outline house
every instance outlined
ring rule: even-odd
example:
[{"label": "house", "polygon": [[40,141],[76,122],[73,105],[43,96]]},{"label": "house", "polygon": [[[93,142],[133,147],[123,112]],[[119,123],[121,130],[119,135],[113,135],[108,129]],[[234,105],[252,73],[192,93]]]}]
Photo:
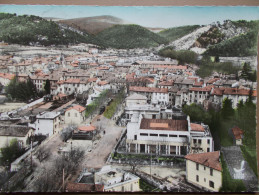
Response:
[{"label": "house", "polygon": [[72,132],[72,139],[77,139],[92,140],[94,136],[97,132],[96,127],[89,124],[84,126],[79,126],[77,129]]},{"label": "house", "polygon": [[231,134],[233,138],[233,141],[235,145],[242,145],[242,141],[244,136],[244,131],[240,129],[240,128],[236,126],[237,127],[233,127],[231,130]]},{"label": "house", "polygon": [[126,98],[126,106],[129,107],[133,105],[140,104],[138,105],[143,105],[147,103],[147,97],[136,93],[135,93],[131,95]]},{"label": "house", "polygon": [[132,174],[116,168],[111,168],[111,166],[104,166],[100,171],[95,173],[95,175],[94,180],[95,184],[104,185],[104,191],[112,192],[116,191],[117,192],[135,192],[140,191],[139,184],[139,182],[140,178],[135,175]]},{"label": "house", "polygon": [[75,124],[81,124],[85,119],[85,114],[86,108],[80,105],[75,105],[69,108],[65,111],[65,123],[68,124],[72,123]]},{"label": "house", "polygon": [[194,154],[189,154],[185,156],[186,162],[186,181],[190,183],[201,188],[209,191],[218,192],[220,188],[222,185],[222,169],[220,161],[220,151],[217,151],[213,152]]},{"label": "house", "polygon": [[36,120],[34,124],[36,130],[36,134],[41,134],[43,135],[50,136],[56,133],[60,130],[61,117],[60,112],[45,112],[47,113],[42,113],[37,115],[36,118]]},{"label": "house", "polygon": [[169,103],[169,98],[168,89],[166,88],[162,88],[148,87],[130,86],[129,89],[130,94],[137,93],[141,95],[143,95],[147,97],[149,102],[150,101],[151,101],[155,103],[160,103],[165,104]]},{"label": "house", "polygon": [[28,138],[34,134],[34,132],[33,128],[25,126],[19,125],[1,125],[0,128],[0,148],[2,148],[8,146],[13,139],[16,139],[18,142],[20,147],[23,148],[27,146],[29,144],[27,140],[30,139]]}]

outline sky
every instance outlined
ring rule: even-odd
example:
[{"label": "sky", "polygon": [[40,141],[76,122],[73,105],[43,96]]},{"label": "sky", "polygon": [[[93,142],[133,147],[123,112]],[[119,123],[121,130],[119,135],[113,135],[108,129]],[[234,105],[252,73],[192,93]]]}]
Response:
[{"label": "sky", "polygon": [[15,13],[19,15],[36,15],[42,17],[50,17],[67,19],[84,17],[88,17],[104,15],[109,15],[117,17],[132,23],[147,27],[156,27],[167,28],[186,25],[191,25],[195,24],[204,25],[219,21],[222,22],[227,19],[234,20],[259,20],[259,7],[237,6],[213,6],[207,7],[189,6],[175,7],[171,6],[167,7],[157,6],[130,6],[126,7],[118,6],[90,6],[46,5],[0,5],[0,12]]}]

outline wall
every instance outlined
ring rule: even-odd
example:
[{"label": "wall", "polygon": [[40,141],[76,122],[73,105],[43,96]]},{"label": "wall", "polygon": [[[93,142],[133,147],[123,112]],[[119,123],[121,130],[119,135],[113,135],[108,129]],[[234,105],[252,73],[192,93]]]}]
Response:
[{"label": "wall", "polygon": [[[220,188],[222,184],[222,177],[221,172],[214,169],[213,170],[213,176],[210,175],[210,168],[206,166],[204,171],[204,166],[199,164],[199,170],[196,170],[196,163],[192,161],[188,160],[186,160],[186,177],[187,181],[191,183],[200,187],[203,187],[209,190],[214,191],[219,191]],[[209,187],[209,181],[215,182],[214,183],[214,188]],[[200,176],[199,177],[199,182],[196,181],[196,175]]]}]

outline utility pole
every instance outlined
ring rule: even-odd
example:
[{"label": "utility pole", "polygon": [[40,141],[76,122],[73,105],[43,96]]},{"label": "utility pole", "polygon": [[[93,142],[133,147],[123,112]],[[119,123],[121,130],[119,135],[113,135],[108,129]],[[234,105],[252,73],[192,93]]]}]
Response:
[{"label": "utility pole", "polygon": [[65,188],[64,175],[64,167],[63,170],[63,193],[65,191],[64,186]]},{"label": "utility pole", "polygon": [[150,171],[151,181],[152,179],[152,172],[151,174],[152,166],[152,150],[151,152],[151,158],[150,167]]},{"label": "utility pole", "polygon": [[32,138],[31,140],[31,171],[32,169]]}]

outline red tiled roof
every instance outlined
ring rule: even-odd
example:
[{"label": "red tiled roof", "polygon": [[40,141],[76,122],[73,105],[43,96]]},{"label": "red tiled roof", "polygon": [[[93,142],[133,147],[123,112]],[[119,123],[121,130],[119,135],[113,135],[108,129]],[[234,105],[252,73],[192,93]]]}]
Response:
[{"label": "red tiled roof", "polygon": [[97,80],[97,78],[90,78],[89,77],[88,82],[96,82]]},{"label": "red tiled roof", "polygon": [[89,126],[82,126],[78,127],[78,130],[83,131],[92,131],[96,130],[96,127],[91,125],[87,125]]},{"label": "red tiled roof", "polygon": [[167,81],[164,81],[159,83],[158,86],[173,86],[174,82],[175,81],[169,81],[171,80]]},{"label": "red tiled roof", "polygon": [[68,110],[74,109],[80,112],[82,112],[87,108],[83,108],[85,107],[79,105],[75,105],[75,106],[69,108],[65,111],[70,111]]},{"label": "red tiled roof", "polygon": [[[248,89],[243,89],[229,88],[225,88],[224,93],[226,95],[244,95],[249,96],[250,90]],[[253,90],[252,96],[256,96],[256,90]]]},{"label": "red tiled roof", "polygon": [[220,80],[220,78],[213,78],[208,81],[207,82],[208,84],[212,84],[218,80]]},{"label": "red tiled roof", "polygon": [[80,83],[80,79],[75,79],[71,78],[67,80],[66,79],[65,83]]},{"label": "red tiled roof", "polygon": [[158,68],[171,69],[182,70],[186,70],[187,68],[187,66],[183,65],[154,65],[154,68]]},{"label": "red tiled roof", "polygon": [[204,127],[202,125],[194,123],[190,123],[191,129],[193,131],[205,131]]},{"label": "red tiled roof", "polygon": [[194,87],[190,88],[190,91],[205,91],[209,92],[211,90],[212,86],[207,86],[202,88],[196,87]]},{"label": "red tiled roof", "polygon": [[131,86],[130,86],[129,90],[131,91],[142,92],[146,92],[161,93],[168,93],[168,89],[166,88],[161,88],[147,87]]},{"label": "red tiled roof", "polygon": [[241,139],[243,134],[244,134],[244,131],[240,129],[240,128],[236,126],[237,127],[234,127],[231,129],[233,134],[234,135],[236,140]]},{"label": "red tiled roof", "polygon": [[192,161],[203,165],[214,169],[220,171],[222,171],[222,168],[220,162],[220,151],[214,151],[216,152],[211,152],[195,154],[189,154],[185,156],[185,159],[190,160]]},{"label": "red tiled roof", "polygon": [[187,120],[181,120],[163,119],[146,119],[144,118],[141,120],[140,129],[144,129],[161,130],[179,131],[188,131],[188,127]]},{"label": "red tiled roof", "polygon": [[66,187],[66,192],[90,192],[99,191],[103,191],[104,187],[104,185],[100,184],[93,184],[77,183],[68,183]]},{"label": "red tiled roof", "polygon": [[109,83],[106,81],[100,81],[96,84],[101,85],[105,85]]},{"label": "red tiled roof", "polygon": [[4,73],[0,73],[0,77],[11,80],[12,79],[13,79],[15,75],[13,74]]}]

